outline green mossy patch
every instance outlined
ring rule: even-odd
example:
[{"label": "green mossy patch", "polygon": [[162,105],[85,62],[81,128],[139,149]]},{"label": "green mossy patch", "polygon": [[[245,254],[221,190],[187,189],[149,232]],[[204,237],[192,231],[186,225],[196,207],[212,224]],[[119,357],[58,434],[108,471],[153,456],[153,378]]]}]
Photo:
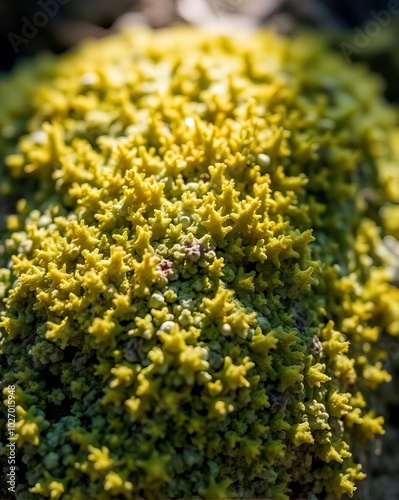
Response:
[{"label": "green mossy patch", "polygon": [[[350,67],[315,40],[285,40],[267,32],[231,39],[184,29],[154,33],[146,30],[89,43],[62,58],[37,61],[0,82],[0,152],[5,156],[0,186],[9,206],[18,200],[1,239],[0,297],[1,369],[4,398],[9,384],[16,385],[18,458],[20,466],[16,498],[88,499],[131,499],[268,497],[281,500],[313,492],[352,495],[363,473],[353,454],[354,448],[384,432],[382,419],[368,405],[368,394],[391,377],[383,368],[386,355],[378,345],[382,335],[399,335],[398,289],[392,286],[382,238],[388,223],[380,218],[398,208],[390,197],[389,157],[387,139],[393,128],[392,114],[379,97],[379,83],[361,67]],[[2,407],[0,425],[5,430],[6,407]],[[2,455],[6,456],[6,438],[2,438]]]}]

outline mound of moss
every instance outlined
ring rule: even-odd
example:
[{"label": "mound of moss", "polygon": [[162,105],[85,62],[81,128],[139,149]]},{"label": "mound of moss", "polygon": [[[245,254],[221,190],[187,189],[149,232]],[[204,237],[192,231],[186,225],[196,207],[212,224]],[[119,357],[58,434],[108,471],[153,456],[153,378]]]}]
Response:
[{"label": "mound of moss", "polygon": [[[364,475],[355,455],[364,443],[383,431],[383,420],[369,405],[367,396],[390,377],[383,365],[386,354],[379,346],[382,336],[399,334],[398,289],[391,285],[380,216],[396,208],[388,201],[396,166],[380,170],[389,161],[386,141],[394,120],[379,96],[379,83],[362,68],[349,66],[313,39],[288,41],[266,32],[231,39],[184,29],[161,32],[140,31],[90,43],[59,59],[46,58],[21,68],[0,83],[0,151],[3,156],[1,190],[9,215],[0,244],[1,377],[5,403],[13,385],[16,399],[17,498],[67,500],[268,497],[277,500],[330,492],[352,495]],[[8,437],[3,434],[1,452],[6,465]],[[6,406],[0,412],[0,426],[6,430]],[[8,494],[9,483],[2,482],[2,498]]]}]

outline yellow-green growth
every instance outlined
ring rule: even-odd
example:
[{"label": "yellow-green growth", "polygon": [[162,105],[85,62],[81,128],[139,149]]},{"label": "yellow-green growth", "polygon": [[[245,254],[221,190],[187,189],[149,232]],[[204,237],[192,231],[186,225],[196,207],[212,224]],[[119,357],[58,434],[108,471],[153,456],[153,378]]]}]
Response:
[{"label": "yellow-green growth", "polygon": [[[16,387],[18,465],[17,498],[92,499],[265,497],[279,500],[328,491],[351,496],[363,475],[353,452],[357,446],[383,432],[383,420],[368,406],[368,393],[389,378],[378,342],[382,335],[399,333],[398,290],[389,284],[380,226],[394,234],[399,232],[379,217],[398,209],[389,192],[389,173],[398,168],[386,156],[385,139],[392,125],[391,115],[378,96],[378,84],[362,68],[350,67],[313,40],[287,41],[267,32],[234,39],[184,29],[157,33],[144,31],[89,43],[60,59],[45,59],[21,68],[0,83],[0,153],[5,157],[0,186],[9,208],[17,202],[0,243],[1,380]],[[0,414],[0,426],[5,429],[5,407]]]}]

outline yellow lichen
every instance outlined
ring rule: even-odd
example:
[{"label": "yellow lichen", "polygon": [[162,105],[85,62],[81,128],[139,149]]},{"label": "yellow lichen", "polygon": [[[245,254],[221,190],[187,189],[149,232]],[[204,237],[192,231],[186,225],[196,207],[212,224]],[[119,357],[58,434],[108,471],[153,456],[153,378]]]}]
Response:
[{"label": "yellow lichen", "polygon": [[362,68],[348,67],[313,39],[286,40],[266,31],[238,38],[204,34],[188,29],[154,32],[141,30],[86,44],[75,52],[20,69],[1,83],[0,108],[1,194],[17,206],[4,224],[0,220],[0,296],[1,374],[6,384],[15,385],[17,448],[22,454],[27,477],[19,478],[17,496],[28,499],[40,497],[70,500],[89,498],[230,498],[241,494],[282,500],[308,493],[350,495],[364,476],[351,451],[383,431],[383,419],[371,410],[368,395],[389,378],[380,339],[399,334],[398,291],[391,283],[396,265],[383,237],[397,238],[399,226],[390,220],[397,208],[396,159],[389,158],[383,145],[392,128],[391,115],[378,96],[374,81]]}]

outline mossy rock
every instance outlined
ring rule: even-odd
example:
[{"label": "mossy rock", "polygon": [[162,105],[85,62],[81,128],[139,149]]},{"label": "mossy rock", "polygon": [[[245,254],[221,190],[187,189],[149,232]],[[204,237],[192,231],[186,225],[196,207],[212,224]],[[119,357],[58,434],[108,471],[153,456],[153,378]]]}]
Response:
[{"label": "mossy rock", "polygon": [[[369,406],[369,394],[391,377],[384,368],[385,353],[379,345],[383,335],[399,335],[398,289],[391,285],[393,266],[383,240],[388,223],[380,218],[397,208],[391,181],[397,174],[397,165],[390,160],[387,139],[393,131],[393,115],[380,96],[379,81],[361,67],[349,66],[314,39],[284,40],[268,32],[232,38],[184,29],[155,32],[143,30],[89,43],[60,58],[47,57],[22,67],[1,82],[0,150],[4,158],[0,189],[10,214],[1,241],[1,376],[4,398],[16,396],[17,499],[133,499],[266,497],[279,500],[315,494],[352,495],[363,475],[356,451],[383,431],[383,419]],[[0,426],[6,429],[6,407],[1,408]],[[7,439],[4,435],[1,452],[5,461]],[[2,499],[11,485],[3,482]]]}]

